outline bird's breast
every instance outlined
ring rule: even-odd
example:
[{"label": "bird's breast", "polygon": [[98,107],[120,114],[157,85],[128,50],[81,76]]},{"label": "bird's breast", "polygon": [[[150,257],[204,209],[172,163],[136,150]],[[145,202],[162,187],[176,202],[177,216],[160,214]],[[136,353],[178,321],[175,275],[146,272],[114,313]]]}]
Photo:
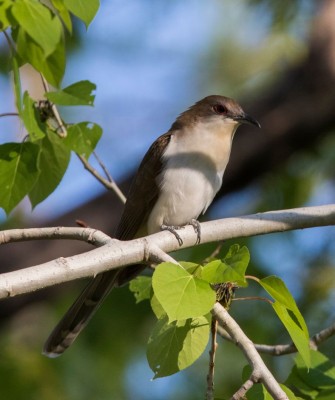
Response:
[{"label": "bird's breast", "polygon": [[196,126],[191,132],[179,132],[172,137],[162,157],[163,165],[162,171],[157,178],[157,183],[159,187],[159,195],[156,203],[149,216],[148,223],[148,232],[153,233],[159,231],[162,224],[178,226],[185,225],[205,211],[211,203],[215,195],[221,186],[223,174],[229,159],[233,134],[233,130],[222,131],[214,127]]}]

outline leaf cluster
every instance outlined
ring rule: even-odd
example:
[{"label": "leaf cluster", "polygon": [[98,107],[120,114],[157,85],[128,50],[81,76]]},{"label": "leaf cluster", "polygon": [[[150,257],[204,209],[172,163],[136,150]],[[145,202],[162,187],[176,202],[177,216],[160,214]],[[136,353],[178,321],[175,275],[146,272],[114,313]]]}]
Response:
[{"label": "leaf cluster", "polygon": [[231,282],[240,288],[246,287],[248,278],[252,278],[258,282],[273,300],[269,300],[276,314],[283,324],[298,349],[301,359],[305,366],[311,366],[309,343],[309,336],[307,327],[294,299],[281,279],[271,276],[261,279],[245,275],[250,259],[249,250],[236,244],[230,247],[226,255],[221,259],[216,259],[203,265],[186,262],[175,264],[165,262],[156,267],[152,277],[143,276],[137,278],[130,283],[130,289],[134,294],[137,302],[148,299],[158,320],[148,341],[147,356],[149,364],[154,373],[155,378],[170,375],[186,368],[197,360],[206,348],[210,335],[211,311],[216,301],[216,294],[213,288],[216,284]]},{"label": "leaf cluster", "polygon": [[[93,19],[99,7],[99,0],[93,0],[89,2],[69,0],[53,0],[49,2],[43,2],[36,0],[0,0],[0,30],[11,32],[11,38],[5,33],[10,46],[15,99],[18,114],[28,134],[22,143],[6,143],[0,145],[0,167],[1,173],[0,182],[2,189],[0,193],[0,206],[8,214],[27,194],[33,208],[50,195],[60,183],[66,171],[70,160],[71,151],[87,159],[95,148],[102,134],[100,125],[86,121],[71,125],[62,121],[55,106],[93,106],[94,102],[96,85],[86,80],[74,83],[62,89],[59,88],[65,71],[65,32],[72,33],[72,17],[74,16],[82,20],[87,28]],[[22,93],[19,67],[27,63],[33,66],[41,75],[41,79],[44,79],[58,90],[50,92],[46,82],[44,82],[45,89],[44,100],[36,102],[27,92]]]}]

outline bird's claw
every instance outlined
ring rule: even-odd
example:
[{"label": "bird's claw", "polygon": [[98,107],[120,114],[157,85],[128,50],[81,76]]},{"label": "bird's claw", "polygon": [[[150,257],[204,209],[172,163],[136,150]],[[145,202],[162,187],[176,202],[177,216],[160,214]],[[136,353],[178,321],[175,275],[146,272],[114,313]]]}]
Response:
[{"label": "bird's claw", "polygon": [[194,219],[192,219],[189,223],[189,225],[193,226],[194,230],[197,235],[197,237],[196,244],[200,244],[201,240],[201,226],[198,220]]},{"label": "bird's claw", "polygon": [[181,229],[185,227],[183,226],[173,226],[162,224],[161,226],[161,230],[163,231],[165,230],[170,232],[174,235],[178,242],[179,246],[181,246],[183,245],[183,241],[177,232],[178,229]]}]

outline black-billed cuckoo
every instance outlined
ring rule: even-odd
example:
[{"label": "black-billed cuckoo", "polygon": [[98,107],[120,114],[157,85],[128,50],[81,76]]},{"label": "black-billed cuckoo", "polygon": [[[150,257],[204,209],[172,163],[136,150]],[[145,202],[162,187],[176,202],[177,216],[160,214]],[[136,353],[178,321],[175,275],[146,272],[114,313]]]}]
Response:
[{"label": "black-billed cuckoo", "polygon": [[[259,123],[243,111],[239,104],[229,98],[213,94],[201,100],[180,115],[173,124],[168,132],[159,137],[151,146],[142,161],[132,184],[124,210],[115,237],[121,240],[130,240],[136,237],[154,233],[164,229],[173,229],[195,221],[208,207],[221,186],[223,175],[229,159],[234,135],[238,126],[243,123],[251,124],[260,127]],[[50,357],[55,357],[63,353],[73,342],[88,322],[113,287],[119,286],[129,281],[142,271],[143,265],[132,265],[119,270],[112,270],[98,275],[91,281],[54,329],[44,346],[44,354]]]}]

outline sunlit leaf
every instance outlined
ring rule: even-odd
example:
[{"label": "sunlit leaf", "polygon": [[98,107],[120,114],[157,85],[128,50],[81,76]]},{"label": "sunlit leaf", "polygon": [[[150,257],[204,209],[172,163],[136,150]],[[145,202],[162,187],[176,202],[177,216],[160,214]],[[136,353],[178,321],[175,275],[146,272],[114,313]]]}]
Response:
[{"label": "sunlit leaf", "polygon": [[281,279],[275,276],[269,276],[259,281],[262,287],[273,297],[275,301],[272,305],[275,311],[287,330],[292,340],[308,367],[310,364],[309,335],[307,326],[298,308],[294,299],[284,283]]},{"label": "sunlit leaf", "polygon": [[210,327],[209,320],[204,316],[197,318],[189,319],[182,321],[175,321],[169,324],[166,315],[158,321],[149,339],[147,351],[147,356],[149,364],[155,374],[154,378],[166,376],[173,374],[189,366],[197,359],[198,359],[205,349],[208,342]]},{"label": "sunlit leaf", "polygon": [[39,143],[39,166],[40,172],[37,180],[33,188],[29,193],[29,198],[33,207],[34,207],[46,198],[56,189],[63,177],[67,169],[70,159],[70,151],[64,144],[63,140],[55,132],[48,131],[46,136]]},{"label": "sunlit leaf", "polygon": [[86,105],[93,106],[95,95],[91,93],[96,89],[96,85],[87,80],[83,80],[75,83],[63,89],[58,91],[45,93],[45,97],[54,103],[60,105],[69,106]]},{"label": "sunlit leaf", "polygon": [[208,313],[212,308],[216,299],[215,293],[208,283],[194,276],[180,266],[170,263],[161,263],[155,270],[152,283],[155,295],[167,314],[170,321],[198,317]]},{"label": "sunlit leaf", "polygon": [[83,0],[64,0],[65,5],[73,14],[79,18],[85,23],[86,27],[87,28],[92,21],[96,14],[98,10],[100,5],[99,0],[91,0],[87,1]]},{"label": "sunlit leaf", "polygon": [[72,23],[70,14],[67,8],[66,8],[63,0],[51,0],[53,5],[58,12],[59,14],[59,16],[63,22],[69,33],[72,33]]},{"label": "sunlit leaf", "polygon": [[231,246],[226,256],[221,260],[216,260],[212,261],[204,266],[202,271],[201,278],[211,283],[234,282],[240,286],[246,286],[245,273],[249,263],[250,259],[250,255],[246,245],[241,248],[237,244]]},{"label": "sunlit leaf", "polygon": [[0,206],[5,210],[7,214],[18,204],[31,189],[37,180],[39,172],[37,165],[38,163],[39,149],[38,145],[28,142],[22,143],[7,143],[0,146],[0,188]]},{"label": "sunlit leaf", "polygon": [[63,77],[65,69],[65,55],[64,40],[60,40],[55,49],[55,51],[46,58],[42,49],[36,42],[19,27],[16,34],[17,50],[18,53],[24,62],[30,63],[37,71],[41,72],[50,84],[56,87],[58,87]]},{"label": "sunlit leaf", "polygon": [[157,318],[159,319],[166,315],[166,313],[162,306],[159,302],[156,296],[153,294],[151,298],[150,303],[152,309]]},{"label": "sunlit leaf", "polygon": [[65,145],[70,149],[88,159],[90,155],[95,148],[102,134],[102,130],[100,126],[94,123],[88,122],[80,122],[82,123],[75,124],[68,127],[68,134],[64,141]]},{"label": "sunlit leaf", "polygon": [[44,58],[45,58],[55,51],[57,46],[61,39],[62,31],[62,26],[58,17],[52,15],[51,11],[45,6],[36,0],[24,1],[26,0],[16,0],[13,4],[11,11],[19,24],[42,49]]}]

